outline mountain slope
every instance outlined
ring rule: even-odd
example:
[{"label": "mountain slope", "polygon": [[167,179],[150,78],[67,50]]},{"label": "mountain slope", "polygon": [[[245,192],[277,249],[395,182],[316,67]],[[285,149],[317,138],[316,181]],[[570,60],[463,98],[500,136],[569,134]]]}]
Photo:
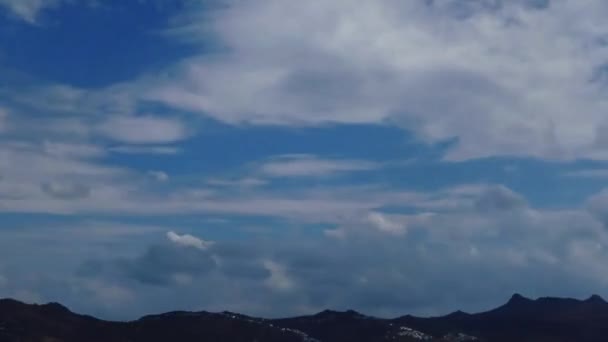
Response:
[{"label": "mountain slope", "polygon": [[106,342],[115,341],[119,342],[194,341],[256,341],[315,342],[302,333],[240,318],[234,319],[230,315],[201,312],[197,313],[181,313],[177,312],[145,317],[133,322],[108,322],[70,312],[67,308],[55,303],[43,305],[29,305],[11,300],[0,300],[0,342]]}]

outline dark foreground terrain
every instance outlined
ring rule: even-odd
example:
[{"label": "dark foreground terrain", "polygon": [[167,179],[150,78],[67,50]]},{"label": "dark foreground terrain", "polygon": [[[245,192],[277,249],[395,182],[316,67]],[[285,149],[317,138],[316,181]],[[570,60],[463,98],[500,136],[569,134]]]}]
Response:
[{"label": "dark foreground terrain", "polygon": [[608,341],[608,303],[596,295],[582,301],[572,299],[546,298],[531,300],[515,294],[508,303],[491,311],[475,314],[457,312],[443,317],[425,318],[406,316],[393,319],[380,319],[363,315],[353,311],[340,312],[324,311],[315,315],[273,320],[250,317],[228,312],[219,313],[197,312],[172,312],[159,315],[147,316],[133,322],[112,322],[99,320],[93,317],[76,314],[59,304],[31,305],[8,299],[0,300],[0,342],[101,342],[122,341],[126,342],[185,341],[259,342],[292,341],[356,342],[361,341],[454,341],[565,342]]}]

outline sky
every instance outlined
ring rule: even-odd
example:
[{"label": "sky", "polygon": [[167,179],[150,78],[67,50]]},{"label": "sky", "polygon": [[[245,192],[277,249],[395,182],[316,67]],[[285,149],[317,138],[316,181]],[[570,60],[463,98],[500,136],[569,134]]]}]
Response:
[{"label": "sky", "polygon": [[61,302],[76,311],[110,319],[133,319],[145,314],[176,310],[232,311],[267,317],[311,314],[324,309],[355,310],[384,317],[446,314],[457,309],[473,312],[503,304],[514,292],[529,296],[608,297],[608,3],[603,0],[119,0],[0,0],[0,295],[34,303]]}]

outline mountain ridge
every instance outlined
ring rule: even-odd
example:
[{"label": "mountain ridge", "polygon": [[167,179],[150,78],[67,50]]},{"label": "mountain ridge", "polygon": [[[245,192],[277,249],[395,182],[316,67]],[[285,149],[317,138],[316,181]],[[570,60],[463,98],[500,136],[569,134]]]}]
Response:
[{"label": "mountain ridge", "polygon": [[369,316],[353,310],[342,311],[326,310],[310,315],[273,319],[254,317],[226,311],[217,313],[204,311],[175,311],[144,316],[134,321],[108,321],[76,313],[59,303],[35,304],[26,304],[13,299],[0,299],[0,342],[73,342],[80,341],[95,342],[122,341],[127,342],[186,341],[252,341],[359,342],[393,341],[404,342],[422,341],[441,342],[485,341],[498,342],[549,342],[596,342],[608,340],[608,303],[597,294],[583,300],[553,297],[528,298],[515,293],[505,304],[494,309],[477,313],[458,311],[443,316],[431,317],[401,316],[394,318],[380,318]]}]

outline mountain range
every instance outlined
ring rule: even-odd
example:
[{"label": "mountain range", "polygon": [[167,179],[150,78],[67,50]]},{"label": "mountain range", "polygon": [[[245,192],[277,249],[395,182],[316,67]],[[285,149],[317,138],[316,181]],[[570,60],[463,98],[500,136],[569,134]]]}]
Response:
[{"label": "mountain range", "polygon": [[368,316],[351,310],[342,312],[326,310],[314,315],[277,319],[267,319],[247,316],[230,312],[215,313],[178,311],[146,316],[131,322],[113,322],[75,313],[57,302],[41,305],[24,303],[10,299],[0,299],[0,342],[158,342],[162,341],[199,342],[229,341],[234,342],[297,342],[379,342],[386,341],[409,342],[417,341],[444,342],[486,341],[493,342],[608,342],[608,303],[596,294],[585,300],[546,297],[533,300],[516,294],[505,304],[493,310],[472,314],[458,311],[445,316],[424,318],[408,315],[391,319],[385,319]]}]

